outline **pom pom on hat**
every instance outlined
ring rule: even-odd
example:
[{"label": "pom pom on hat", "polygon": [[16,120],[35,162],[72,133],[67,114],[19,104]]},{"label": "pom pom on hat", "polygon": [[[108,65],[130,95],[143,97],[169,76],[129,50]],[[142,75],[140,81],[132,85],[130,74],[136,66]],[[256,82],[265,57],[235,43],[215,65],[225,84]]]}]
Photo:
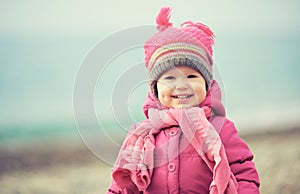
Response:
[{"label": "pom pom on hat", "polygon": [[157,30],[162,31],[169,27],[170,26],[172,26],[172,23],[169,22],[171,10],[173,10],[169,7],[163,7],[160,11],[157,17],[156,18],[157,28],[156,26]]}]

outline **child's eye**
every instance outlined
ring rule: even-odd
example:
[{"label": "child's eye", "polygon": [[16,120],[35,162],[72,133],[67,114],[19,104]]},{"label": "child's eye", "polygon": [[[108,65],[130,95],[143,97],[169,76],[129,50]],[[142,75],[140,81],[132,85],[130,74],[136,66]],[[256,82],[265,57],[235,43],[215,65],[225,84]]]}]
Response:
[{"label": "child's eye", "polygon": [[174,80],[176,78],[173,76],[167,76],[163,79],[168,80]]},{"label": "child's eye", "polygon": [[188,75],[187,78],[197,78],[199,76],[192,74],[190,75]]}]

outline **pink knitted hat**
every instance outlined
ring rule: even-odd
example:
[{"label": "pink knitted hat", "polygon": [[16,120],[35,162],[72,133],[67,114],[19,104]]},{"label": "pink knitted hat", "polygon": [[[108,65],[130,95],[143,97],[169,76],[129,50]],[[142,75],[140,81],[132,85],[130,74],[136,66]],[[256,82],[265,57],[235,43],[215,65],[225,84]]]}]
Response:
[{"label": "pink knitted hat", "polygon": [[148,39],[144,45],[145,53],[145,65],[149,72],[149,77],[152,83],[155,83],[163,73],[175,66],[188,66],[200,72],[205,79],[207,84],[208,89],[210,86],[212,75],[213,53],[212,48],[214,44],[214,35],[208,26],[201,23],[194,23],[190,21],[185,22],[178,28],[173,27],[169,21],[171,8],[167,7],[163,7],[156,18],[158,32]]}]

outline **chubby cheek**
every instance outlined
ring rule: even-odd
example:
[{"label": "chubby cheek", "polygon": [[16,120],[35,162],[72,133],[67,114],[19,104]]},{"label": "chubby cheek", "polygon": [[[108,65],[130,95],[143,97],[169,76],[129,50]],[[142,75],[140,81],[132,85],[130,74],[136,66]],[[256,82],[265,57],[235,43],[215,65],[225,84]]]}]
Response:
[{"label": "chubby cheek", "polygon": [[198,105],[202,103],[205,99],[206,95],[206,93],[203,93],[202,95],[198,97]]},{"label": "chubby cheek", "polygon": [[196,95],[198,105],[199,104],[200,104],[205,100],[206,96],[206,88],[204,87],[200,87],[198,88],[197,88],[194,90]]},{"label": "chubby cheek", "polygon": [[170,106],[171,100],[167,95],[165,95],[161,94],[163,95],[158,95],[158,98],[161,104],[168,107]]},{"label": "chubby cheek", "polygon": [[157,85],[158,98],[162,105],[163,104],[165,106],[170,107],[170,103],[171,105],[173,98],[172,100],[171,95],[172,91],[170,87],[165,84],[161,83],[158,82]]}]

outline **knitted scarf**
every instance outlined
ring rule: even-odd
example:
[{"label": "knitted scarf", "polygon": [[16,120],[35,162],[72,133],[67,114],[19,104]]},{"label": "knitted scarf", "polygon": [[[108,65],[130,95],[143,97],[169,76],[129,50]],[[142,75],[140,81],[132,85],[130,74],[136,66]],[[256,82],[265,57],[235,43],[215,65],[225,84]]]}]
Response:
[{"label": "knitted scarf", "polygon": [[147,113],[148,119],[136,124],[128,134],[120,151],[113,170],[113,178],[121,189],[126,188],[129,184],[134,183],[139,191],[145,191],[150,184],[153,171],[155,167],[154,157],[155,139],[155,135],[165,128],[173,126],[179,126],[183,134],[201,157],[213,173],[213,179],[210,186],[210,194],[221,194],[225,193],[230,194],[237,193],[237,183],[235,178],[230,169],[224,147],[218,133],[210,122],[207,120],[208,112],[206,108],[194,107],[187,109],[170,109],[152,106]]}]

